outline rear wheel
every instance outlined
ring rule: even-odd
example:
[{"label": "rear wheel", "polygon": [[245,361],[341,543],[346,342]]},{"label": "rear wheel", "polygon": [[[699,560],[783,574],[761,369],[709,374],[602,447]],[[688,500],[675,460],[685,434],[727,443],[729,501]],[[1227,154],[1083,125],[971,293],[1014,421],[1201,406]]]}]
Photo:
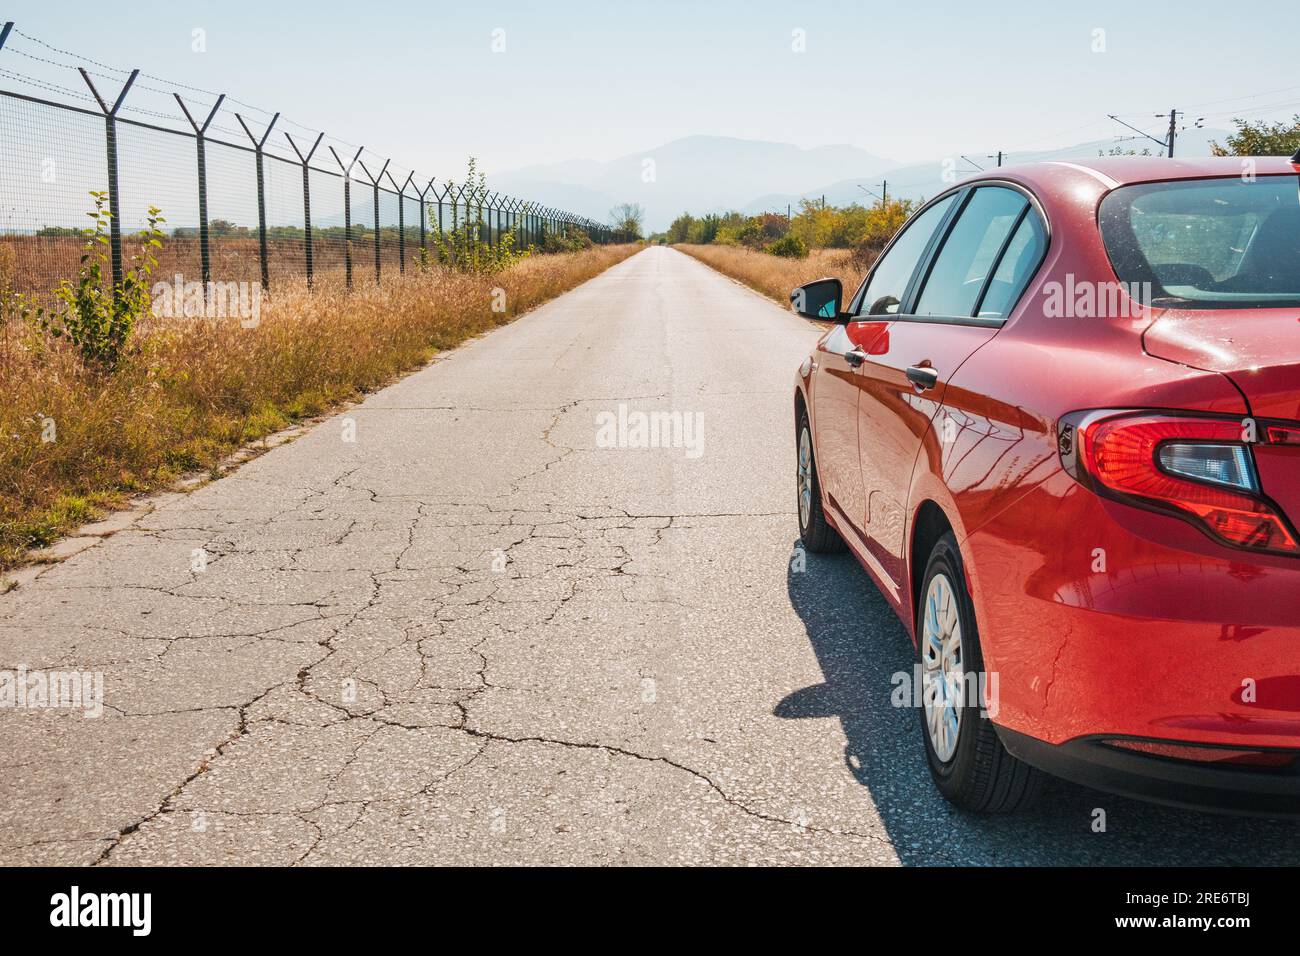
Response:
[{"label": "rear wheel", "polygon": [[922,678],[922,704],[920,711],[928,763],[935,783],[946,798],[955,805],[979,813],[1011,812],[1031,802],[1043,788],[1044,774],[1013,757],[1001,743],[987,714],[982,654],[959,551],[951,531],[941,537],[930,554],[922,587],[916,622],[917,648]]},{"label": "rear wheel", "polygon": [[797,476],[798,510],[800,537],[806,550],[815,553],[831,553],[845,551],[845,545],[838,532],[826,521],[822,506],[821,493],[817,472],[810,426],[807,411],[800,412],[797,439]]}]

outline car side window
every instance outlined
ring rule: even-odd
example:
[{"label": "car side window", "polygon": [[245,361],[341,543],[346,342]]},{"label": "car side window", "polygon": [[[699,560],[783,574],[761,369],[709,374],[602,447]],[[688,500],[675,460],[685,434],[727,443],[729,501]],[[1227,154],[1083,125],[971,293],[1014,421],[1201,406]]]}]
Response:
[{"label": "car side window", "polygon": [[922,258],[937,227],[941,224],[956,195],[935,202],[910,222],[876,265],[863,294],[857,315],[861,317],[896,315],[913,274]]},{"label": "car side window", "polygon": [[1031,208],[1024,217],[1003,254],[981,302],[977,313],[980,318],[1004,319],[1008,317],[1046,250],[1047,240],[1046,232],[1039,217]]},{"label": "car side window", "polygon": [[1021,193],[1004,187],[986,186],[975,190],[949,231],[934,260],[916,303],[914,314],[920,316],[972,317],[990,274],[999,266],[999,258],[1008,239],[1017,227],[1029,203]]}]

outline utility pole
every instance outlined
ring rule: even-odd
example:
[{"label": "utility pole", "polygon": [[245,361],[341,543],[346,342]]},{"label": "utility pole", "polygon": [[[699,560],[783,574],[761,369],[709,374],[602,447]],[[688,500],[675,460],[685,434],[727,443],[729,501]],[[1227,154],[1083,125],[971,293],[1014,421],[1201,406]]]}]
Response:
[{"label": "utility pole", "polygon": [[[1174,158],[1176,136],[1178,131],[1178,117],[1183,114],[1178,109],[1170,109],[1169,114],[1169,125],[1166,139],[1160,139],[1120,119],[1112,114],[1108,114],[1108,118],[1154,142],[1166,150],[1167,158]],[[1204,117],[1196,119],[1195,126],[1201,128]],[[1155,114],[1156,117],[1163,118],[1163,114]]]}]

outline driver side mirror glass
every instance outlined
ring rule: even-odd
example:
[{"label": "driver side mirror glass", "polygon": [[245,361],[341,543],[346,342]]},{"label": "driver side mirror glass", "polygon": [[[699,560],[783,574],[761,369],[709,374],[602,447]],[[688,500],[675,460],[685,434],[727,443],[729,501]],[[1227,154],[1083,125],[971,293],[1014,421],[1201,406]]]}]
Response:
[{"label": "driver side mirror glass", "polygon": [[805,318],[835,321],[839,320],[843,295],[842,282],[836,278],[825,278],[802,285],[793,291],[790,298],[795,312]]}]

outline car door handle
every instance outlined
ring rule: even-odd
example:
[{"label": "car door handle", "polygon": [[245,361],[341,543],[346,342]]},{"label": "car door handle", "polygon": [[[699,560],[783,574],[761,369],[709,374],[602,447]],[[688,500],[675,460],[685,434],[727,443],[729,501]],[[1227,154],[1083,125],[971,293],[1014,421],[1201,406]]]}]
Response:
[{"label": "car door handle", "polygon": [[937,383],[939,375],[937,370],[928,366],[911,366],[906,369],[906,375],[909,381],[920,389],[925,390],[933,388]]},{"label": "car door handle", "polygon": [[856,348],[843,353],[843,357],[852,368],[859,368],[865,361],[867,357],[866,353]]}]

